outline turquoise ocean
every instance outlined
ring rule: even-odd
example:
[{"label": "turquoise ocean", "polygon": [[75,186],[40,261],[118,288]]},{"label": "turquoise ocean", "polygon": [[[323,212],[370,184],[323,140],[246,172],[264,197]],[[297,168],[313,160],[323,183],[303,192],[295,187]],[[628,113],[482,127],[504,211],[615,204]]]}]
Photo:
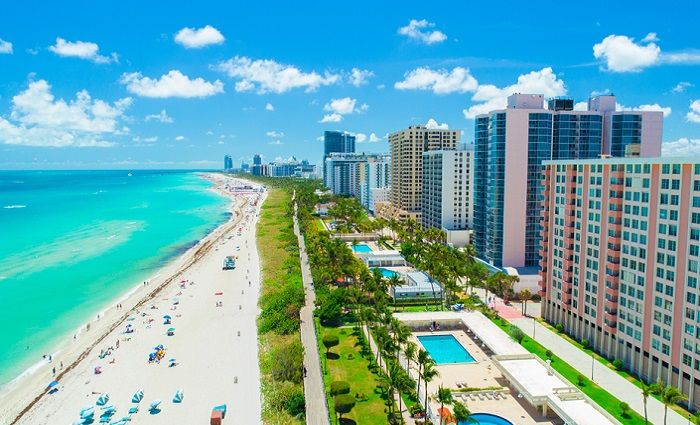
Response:
[{"label": "turquoise ocean", "polygon": [[97,313],[148,278],[159,268],[182,253],[228,218],[228,200],[207,189],[212,185],[195,172],[145,171],[0,171],[0,388],[39,361],[62,341],[68,339],[84,323],[95,318]]}]

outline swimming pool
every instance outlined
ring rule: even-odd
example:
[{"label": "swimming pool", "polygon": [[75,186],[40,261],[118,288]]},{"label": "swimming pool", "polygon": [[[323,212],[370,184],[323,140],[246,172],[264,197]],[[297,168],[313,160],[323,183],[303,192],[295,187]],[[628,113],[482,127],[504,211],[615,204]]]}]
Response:
[{"label": "swimming pool", "polygon": [[428,335],[418,336],[419,341],[429,354],[432,359],[438,364],[472,363],[476,361],[473,357],[459,342],[452,334],[445,335]]},{"label": "swimming pool", "polygon": [[356,245],[352,245],[352,249],[354,252],[361,253],[366,253],[374,251],[367,245],[365,244],[358,244]]},{"label": "swimming pool", "polygon": [[399,276],[401,275],[397,272],[384,268],[378,268],[378,269],[382,275],[386,278],[390,278],[389,279],[395,276]]},{"label": "swimming pool", "polygon": [[496,415],[485,413],[477,413],[471,415],[469,421],[461,421],[458,425],[476,424],[481,425],[513,425],[513,423],[504,418]]}]

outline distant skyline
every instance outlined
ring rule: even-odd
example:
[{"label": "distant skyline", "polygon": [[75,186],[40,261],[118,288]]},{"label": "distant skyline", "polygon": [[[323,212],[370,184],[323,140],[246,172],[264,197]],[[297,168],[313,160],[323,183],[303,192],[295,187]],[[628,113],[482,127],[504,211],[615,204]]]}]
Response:
[{"label": "distant skyline", "polygon": [[667,155],[700,155],[700,42],[695,23],[700,6],[689,0],[666,5],[648,1],[579,4],[565,3],[546,9],[527,3],[506,2],[496,10],[489,3],[408,2],[392,5],[363,1],[344,4],[252,3],[197,2],[197,8],[184,1],[98,4],[81,1],[59,2],[12,2],[4,5],[0,20],[0,169],[191,168],[221,168],[225,154],[231,154],[236,166],[260,152],[266,162],[291,156],[321,164],[324,130],[348,131],[357,134],[357,151],[388,152],[386,134],[418,123],[463,130],[462,142],[473,142],[473,116],[504,106],[506,96],[514,91],[572,96],[580,106],[592,94],[613,92],[623,108],[664,111],[663,152]]}]

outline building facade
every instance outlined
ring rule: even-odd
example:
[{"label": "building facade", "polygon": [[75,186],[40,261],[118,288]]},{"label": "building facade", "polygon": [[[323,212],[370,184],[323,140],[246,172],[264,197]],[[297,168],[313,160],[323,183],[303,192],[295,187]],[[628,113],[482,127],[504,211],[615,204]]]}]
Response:
[{"label": "building facade", "polygon": [[262,158],[260,154],[255,154],[253,157],[253,164],[251,168],[251,174],[258,176],[262,176],[266,175],[263,169]]},{"label": "building facade", "polygon": [[229,155],[225,155],[224,158],[224,171],[229,171],[233,169],[233,161],[231,156]]},{"label": "building facade", "polygon": [[325,161],[328,156],[333,153],[355,153],[355,135],[342,131],[324,131],[324,137],[323,178],[326,181],[326,174]]},{"label": "building facade", "polygon": [[324,165],[325,175],[324,183],[334,194],[346,196],[355,196],[359,198],[360,194],[360,179],[359,175],[360,171],[360,165],[366,163],[368,155],[360,153],[331,153],[326,156]]},{"label": "building facade", "polygon": [[[374,213],[374,209],[375,199],[372,198],[378,193],[375,189],[386,189],[390,188],[391,182],[391,164],[389,155],[372,155],[367,157],[367,161],[358,165],[359,169],[359,186],[360,184],[359,197],[360,203],[369,211]],[[381,198],[380,202],[385,200]]]},{"label": "building facade", "polygon": [[472,227],[472,204],[471,197],[473,189],[471,171],[473,164],[474,145],[467,145],[466,149],[456,150],[444,150],[428,151],[423,153],[422,168],[421,219],[423,228],[434,227],[447,231],[464,230]]},{"label": "building facade", "polygon": [[662,113],[654,111],[617,111],[615,97],[611,95],[590,98],[587,111],[574,111],[572,99],[554,99],[549,102],[550,109],[544,109],[544,95],[514,94],[508,98],[507,108],[475,117],[474,213],[474,244],[480,257],[496,266],[533,267],[539,263],[540,225],[542,190],[540,183],[542,160],[596,158],[602,155],[655,157],[661,154]]},{"label": "building facade", "polygon": [[423,152],[435,150],[455,150],[460,139],[460,130],[429,129],[424,126],[411,126],[406,129],[390,134],[389,139],[391,154],[391,211],[386,214],[398,218],[414,218],[420,221]]},{"label": "building facade", "polygon": [[541,275],[542,315],[549,322],[562,324],[566,332],[577,338],[586,338],[596,350],[611,359],[621,359],[628,370],[650,382],[660,379],[686,393],[694,409],[700,407],[700,265],[700,159],[692,160],[669,158],[608,158],[594,160],[547,161],[544,165],[543,188],[543,218]]}]

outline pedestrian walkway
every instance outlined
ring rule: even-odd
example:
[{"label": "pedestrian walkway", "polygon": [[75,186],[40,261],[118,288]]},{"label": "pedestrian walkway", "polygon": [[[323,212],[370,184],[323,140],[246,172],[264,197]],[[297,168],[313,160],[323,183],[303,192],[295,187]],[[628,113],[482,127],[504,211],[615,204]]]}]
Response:
[{"label": "pedestrian walkway", "polygon": [[[581,373],[589,378],[593,375],[593,381],[606,390],[621,401],[627,402],[633,410],[643,416],[644,412],[643,400],[640,388],[625,379],[608,367],[569,342],[553,331],[530,318],[509,319],[509,321],[517,326],[527,335],[533,338],[538,342]],[[649,424],[663,424],[664,404],[649,396],[647,405]],[[667,425],[688,425],[688,419],[669,408]]]},{"label": "pedestrian walkway", "polygon": [[313,312],[315,304],[315,293],[303,236],[300,234],[297,217],[297,206],[295,202],[294,209],[294,232],[298,239],[302,279],[305,292],[305,304],[300,311],[301,323],[301,339],[304,350],[304,365],[306,372],[306,376],[304,380],[304,387],[306,411],[306,425],[330,425],[329,415],[317,341]]}]

